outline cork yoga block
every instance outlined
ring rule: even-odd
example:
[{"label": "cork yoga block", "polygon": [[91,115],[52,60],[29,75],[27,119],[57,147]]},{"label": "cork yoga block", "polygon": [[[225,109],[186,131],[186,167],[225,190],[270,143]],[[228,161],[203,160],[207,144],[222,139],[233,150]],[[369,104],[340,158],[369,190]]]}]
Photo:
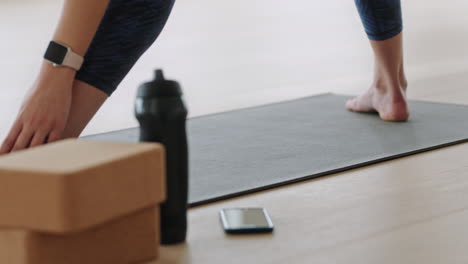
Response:
[{"label": "cork yoga block", "polygon": [[32,231],[62,234],[78,232],[124,216],[142,209],[160,204],[165,198],[165,155],[162,145],[152,143],[134,144],[98,142],[70,139],[0,157],[0,228],[18,228]]},{"label": "cork yoga block", "polygon": [[159,209],[152,207],[84,231],[65,235],[51,234],[15,229],[0,229],[0,263],[17,264],[118,264],[136,263],[153,259],[158,256],[159,236]]}]

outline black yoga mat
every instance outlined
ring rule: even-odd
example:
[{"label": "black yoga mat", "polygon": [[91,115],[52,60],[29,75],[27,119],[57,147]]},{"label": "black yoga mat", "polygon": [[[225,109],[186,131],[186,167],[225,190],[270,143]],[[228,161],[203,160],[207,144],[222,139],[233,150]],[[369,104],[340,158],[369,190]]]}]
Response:
[{"label": "black yoga mat", "polygon": [[[194,206],[325,175],[463,142],[468,141],[468,106],[410,101],[411,116],[409,121],[404,123],[382,122],[376,114],[362,114],[345,111],[344,103],[350,97],[327,94],[290,101],[193,118],[188,121],[190,156],[190,204]],[[99,140],[127,142],[136,142],[138,138],[138,128],[123,130],[90,136],[85,138]]]}]

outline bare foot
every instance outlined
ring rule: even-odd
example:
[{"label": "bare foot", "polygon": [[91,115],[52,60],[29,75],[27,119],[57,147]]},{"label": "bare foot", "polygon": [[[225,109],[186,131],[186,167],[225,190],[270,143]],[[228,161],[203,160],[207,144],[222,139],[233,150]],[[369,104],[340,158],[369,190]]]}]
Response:
[{"label": "bare foot", "polygon": [[351,111],[358,112],[377,112],[382,120],[389,121],[399,122],[408,120],[409,114],[408,106],[406,100],[406,85],[402,85],[399,87],[394,87],[390,88],[386,87],[377,87],[376,85],[372,85],[367,92],[357,97],[350,100],[346,103],[346,108]]}]

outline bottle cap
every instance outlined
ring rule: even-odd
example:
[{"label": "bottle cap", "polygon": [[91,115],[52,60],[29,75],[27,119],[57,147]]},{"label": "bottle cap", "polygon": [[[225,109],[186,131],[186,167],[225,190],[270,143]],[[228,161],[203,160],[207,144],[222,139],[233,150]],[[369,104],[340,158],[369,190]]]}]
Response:
[{"label": "bottle cap", "polygon": [[182,91],[178,82],[171,80],[166,80],[164,77],[163,70],[159,69],[155,71],[155,79],[152,81],[144,83],[138,88],[137,97],[149,97],[147,98],[154,97],[178,97],[182,96]]}]

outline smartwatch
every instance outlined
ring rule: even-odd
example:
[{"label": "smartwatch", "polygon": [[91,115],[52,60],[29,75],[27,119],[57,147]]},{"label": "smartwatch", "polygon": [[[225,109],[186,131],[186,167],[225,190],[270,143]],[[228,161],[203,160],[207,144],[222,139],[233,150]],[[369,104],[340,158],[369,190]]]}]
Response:
[{"label": "smartwatch", "polygon": [[73,52],[71,48],[63,44],[59,43],[55,41],[51,41],[48,47],[44,56],[44,59],[49,62],[56,67],[69,67],[78,71],[81,67],[83,63],[84,59],[83,57]]}]

